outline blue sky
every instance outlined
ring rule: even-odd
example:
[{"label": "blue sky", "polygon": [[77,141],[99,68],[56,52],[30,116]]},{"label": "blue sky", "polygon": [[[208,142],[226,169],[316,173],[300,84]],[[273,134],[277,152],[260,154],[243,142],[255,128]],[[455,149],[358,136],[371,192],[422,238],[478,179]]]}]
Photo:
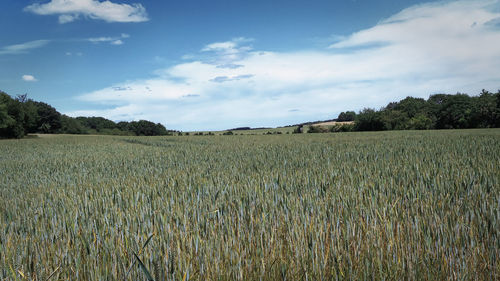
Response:
[{"label": "blue sky", "polygon": [[75,0],[2,0],[0,4],[0,89],[12,95],[28,93],[31,98],[49,103],[63,113],[73,116],[102,116],[116,121],[145,119],[164,124],[168,129],[187,130],[211,130],[245,126],[276,126],[314,120],[335,118],[339,112],[367,107],[377,108],[410,95],[427,98],[430,94],[464,92],[477,95],[483,88],[494,92],[500,88],[500,0],[422,1],[411,0],[273,1],[215,1]]}]

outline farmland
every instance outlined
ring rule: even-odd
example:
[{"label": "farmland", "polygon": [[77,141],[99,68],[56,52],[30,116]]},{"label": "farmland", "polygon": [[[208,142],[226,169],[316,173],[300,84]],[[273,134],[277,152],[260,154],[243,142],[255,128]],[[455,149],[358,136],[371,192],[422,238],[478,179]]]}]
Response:
[{"label": "farmland", "polygon": [[476,130],[424,131],[402,131],[362,133],[224,136],[187,136],[151,137],[54,135],[28,139],[0,141],[0,280],[227,280],[500,280],[500,129],[481,129]]}]

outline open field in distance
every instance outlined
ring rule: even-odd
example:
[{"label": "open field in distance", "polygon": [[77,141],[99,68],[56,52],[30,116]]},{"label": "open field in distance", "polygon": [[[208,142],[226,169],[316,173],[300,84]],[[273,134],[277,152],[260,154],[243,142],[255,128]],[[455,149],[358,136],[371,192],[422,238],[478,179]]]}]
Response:
[{"label": "open field in distance", "polygon": [[354,124],[354,121],[345,121],[341,122],[335,121],[330,121],[328,122],[323,122],[312,124],[315,126],[328,126],[343,125]]},{"label": "open field in distance", "polygon": [[478,130],[426,131],[396,131],[361,133],[225,136],[122,137],[114,136],[75,136],[65,135],[0,141],[0,280],[176,280],[500,280],[500,129],[482,129]]}]

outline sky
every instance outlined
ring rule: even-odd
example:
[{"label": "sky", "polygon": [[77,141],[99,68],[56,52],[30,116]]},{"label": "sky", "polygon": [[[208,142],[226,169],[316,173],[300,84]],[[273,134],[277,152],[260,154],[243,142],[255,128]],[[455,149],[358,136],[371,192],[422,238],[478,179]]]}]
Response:
[{"label": "sky", "polygon": [[211,0],[168,1],[146,0],[1,0],[0,5],[0,90],[13,96],[27,93],[29,98],[47,103],[68,116],[100,116],[116,121],[148,120],[161,123],[169,129],[186,131],[201,130],[220,130],[238,127],[271,127],[336,118],[340,112],[350,110],[358,111],[367,107],[376,109],[409,96],[427,98],[432,94],[461,92],[476,95],[483,89],[495,92],[500,88],[500,0],[419,1],[415,0]]}]

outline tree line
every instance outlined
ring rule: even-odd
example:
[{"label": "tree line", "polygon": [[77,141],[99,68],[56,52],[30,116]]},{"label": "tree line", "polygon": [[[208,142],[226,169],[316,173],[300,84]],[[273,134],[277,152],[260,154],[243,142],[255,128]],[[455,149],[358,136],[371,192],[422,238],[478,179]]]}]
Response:
[{"label": "tree line", "polygon": [[[500,91],[493,93],[483,90],[479,95],[474,96],[458,93],[453,95],[449,94],[439,94],[431,95],[428,99],[408,97],[397,102],[392,102],[378,110],[371,108],[366,108],[356,113],[352,111],[341,112],[336,120],[339,122],[354,121],[349,124],[339,124],[329,129],[318,126],[310,126],[308,133],[363,131],[402,130],[451,129],[480,128],[500,128]],[[21,138],[29,133],[96,134],[149,136],[162,135],[170,135],[174,131],[169,131],[161,124],[144,120],[128,122],[116,122],[100,117],[78,117],[74,118],[61,114],[53,107],[45,103],[31,100],[25,95],[20,95],[14,98],[5,93],[0,91],[0,138]],[[293,133],[303,133],[302,126],[299,126]]]},{"label": "tree line", "polygon": [[357,113],[350,111],[340,113],[336,121],[340,122],[345,121],[354,121],[350,124],[339,124],[328,129],[317,126],[311,126],[308,132],[313,133],[331,132],[362,131],[403,130],[451,129],[482,128],[496,128],[500,127],[500,89],[497,93],[493,93],[483,90],[478,96],[470,96],[466,94],[458,93],[453,95],[449,94],[439,94],[431,95],[427,100],[420,98],[408,97],[397,102],[391,102],[386,106],[378,110],[371,108],[366,108]]},{"label": "tree line", "polygon": [[471,96],[459,93],[453,95],[447,94],[439,94],[431,95],[427,100],[420,98],[408,97],[398,102],[392,102],[379,110],[366,108],[359,112],[355,117],[354,130],[359,131],[402,130],[450,129],[483,128],[495,128],[500,127],[500,89],[497,93],[493,93],[483,90],[478,96]]},{"label": "tree line", "polygon": [[144,120],[128,122],[120,122],[116,123],[102,117],[78,117],[74,118],[60,113],[53,107],[48,104],[28,99],[26,95],[20,95],[14,98],[7,94],[0,91],[0,138],[21,138],[30,133],[61,134],[94,134],[152,136],[159,135],[167,135],[171,133],[161,124]]}]

